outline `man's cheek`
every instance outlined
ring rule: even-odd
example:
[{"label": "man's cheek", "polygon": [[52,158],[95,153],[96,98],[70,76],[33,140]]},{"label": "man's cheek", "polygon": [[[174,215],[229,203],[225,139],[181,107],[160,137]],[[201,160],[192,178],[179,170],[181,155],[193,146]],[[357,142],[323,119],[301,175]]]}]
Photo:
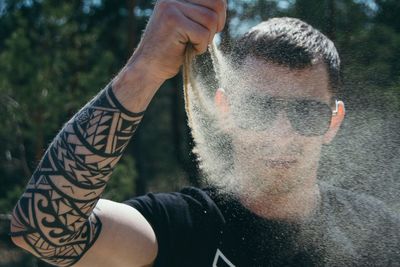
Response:
[{"label": "man's cheek", "polygon": [[320,142],[310,142],[305,146],[303,147],[304,155],[301,156],[303,156],[303,160],[310,164],[311,165],[317,164],[319,160],[320,156],[321,148],[321,144],[318,143]]}]

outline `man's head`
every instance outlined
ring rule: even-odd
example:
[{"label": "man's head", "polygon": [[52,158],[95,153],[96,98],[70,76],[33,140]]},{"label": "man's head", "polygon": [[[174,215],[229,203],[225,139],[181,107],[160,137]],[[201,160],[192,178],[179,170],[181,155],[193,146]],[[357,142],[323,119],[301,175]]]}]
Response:
[{"label": "man's head", "polygon": [[314,185],[322,145],[330,142],[339,128],[344,116],[344,104],[335,100],[340,88],[340,59],[332,42],[324,35],[307,24],[297,19],[287,18],[276,18],[259,24],[238,40],[233,48],[231,56],[231,70],[224,83],[224,90],[217,90],[216,102],[225,126],[225,132],[229,134],[232,140],[234,175],[240,190],[252,195],[267,194],[284,194],[305,186]]},{"label": "man's head", "polygon": [[298,19],[297,18],[274,18],[261,23],[253,28],[241,38],[238,40],[233,48],[232,56],[233,58],[232,63],[238,70],[246,58],[253,58],[270,63],[274,63],[278,65],[292,69],[304,69],[323,62],[328,71],[329,81],[329,89],[333,96],[338,97],[341,86],[341,79],[340,60],[339,55],[332,41],[316,29],[304,22]]}]

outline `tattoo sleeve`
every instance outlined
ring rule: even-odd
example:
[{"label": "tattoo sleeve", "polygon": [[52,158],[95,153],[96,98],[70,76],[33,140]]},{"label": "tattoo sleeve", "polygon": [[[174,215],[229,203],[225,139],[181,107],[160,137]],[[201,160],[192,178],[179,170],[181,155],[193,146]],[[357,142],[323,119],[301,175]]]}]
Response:
[{"label": "tattoo sleeve", "polygon": [[35,255],[45,261],[58,266],[69,266],[77,262],[91,246],[99,235],[102,223],[93,211],[112,173],[114,167],[118,161],[142,118],[143,113],[132,113],[123,108],[114,95],[110,85],[76,114],[64,127],[51,144],[28,184],[26,190],[15,207],[13,215],[11,236],[21,236]]}]

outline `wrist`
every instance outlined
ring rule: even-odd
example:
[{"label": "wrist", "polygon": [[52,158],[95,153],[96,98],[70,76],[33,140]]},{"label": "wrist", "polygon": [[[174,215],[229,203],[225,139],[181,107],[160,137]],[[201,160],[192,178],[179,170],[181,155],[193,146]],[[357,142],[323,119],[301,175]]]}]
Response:
[{"label": "wrist", "polygon": [[127,65],[126,65],[112,82],[112,86],[114,94],[120,103],[128,110],[136,113],[144,111],[157,91],[161,86],[165,80],[153,75],[152,71],[148,64],[141,58],[133,56]]},{"label": "wrist", "polygon": [[160,74],[160,70],[164,67],[153,58],[145,55],[147,54],[139,47],[134,53],[124,68],[133,76],[134,73],[140,74],[142,78],[149,86],[158,87],[157,90],[168,78]]}]

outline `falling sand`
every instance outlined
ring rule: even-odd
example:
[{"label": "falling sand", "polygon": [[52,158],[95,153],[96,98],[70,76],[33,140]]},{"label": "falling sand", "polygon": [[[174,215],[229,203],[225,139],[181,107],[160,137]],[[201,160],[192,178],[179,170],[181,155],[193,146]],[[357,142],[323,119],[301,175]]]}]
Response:
[{"label": "falling sand", "polygon": [[[308,138],[286,131],[293,131],[293,124],[302,120],[285,109],[285,97],[280,96],[273,99],[280,99],[283,104],[279,107],[286,110],[286,125],[272,125],[283,116],[278,109],[271,109],[272,101],[259,103],[260,98],[270,100],[267,94],[263,93],[263,87],[278,84],[282,76],[278,76],[266,84],[265,79],[260,73],[260,67],[268,70],[269,64],[256,61],[235,62],[235,58],[219,48],[214,41],[207,54],[193,58],[190,48],[188,51],[184,71],[186,109],[195,142],[194,152],[198,155],[200,167],[204,174],[204,184],[218,188],[222,195],[237,196],[245,203],[247,198],[254,202],[266,196],[291,195],[287,193],[308,182],[308,176],[318,176],[318,185],[325,193],[316,208],[297,220],[288,220],[296,226],[296,237],[292,247],[293,251],[304,250],[313,251],[320,256],[317,265],[336,266],[346,266],[362,258],[371,257],[371,263],[380,266],[387,264],[379,253],[399,250],[394,243],[398,238],[398,232],[395,241],[383,241],[394,238],[385,229],[392,226],[385,225],[387,215],[378,209],[386,209],[384,202],[398,198],[399,182],[381,179],[379,183],[368,175],[372,171],[365,168],[361,170],[357,162],[374,160],[365,146],[366,140],[342,137],[343,133],[339,130],[339,137],[347,143],[341,145],[334,140],[331,145],[318,146],[321,136]],[[374,161],[370,168],[390,166],[393,168],[399,165],[399,145],[389,152],[391,161],[379,162]],[[360,176],[367,176],[360,187],[360,179],[346,176],[348,172],[342,166],[358,171]],[[363,124],[364,130],[374,132],[380,129],[378,124]],[[305,157],[301,166],[292,170],[291,166]],[[398,213],[388,211],[391,219],[398,220]],[[344,151],[358,158],[354,160],[345,157]],[[291,70],[283,67],[277,71],[289,74]],[[272,120],[264,115],[266,110],[275,116]],[[382,251],[368,245],[373,240]],[[356,192],[348,193],[336,187],[343,187]],[[306,98],[298,94],[288,99]],[[394,210],[395,205],[386,204]],[[260,233],[261,238],[269,238]],[[338,190],[338,194],[329,193]],[[365,196],[370,193],[375,197]],[[348,205],[344,210],[341,205]],[[303,129],[301,125],[297,124],[298,128]],[[315,169],[316,173],[309,171]]]}]

